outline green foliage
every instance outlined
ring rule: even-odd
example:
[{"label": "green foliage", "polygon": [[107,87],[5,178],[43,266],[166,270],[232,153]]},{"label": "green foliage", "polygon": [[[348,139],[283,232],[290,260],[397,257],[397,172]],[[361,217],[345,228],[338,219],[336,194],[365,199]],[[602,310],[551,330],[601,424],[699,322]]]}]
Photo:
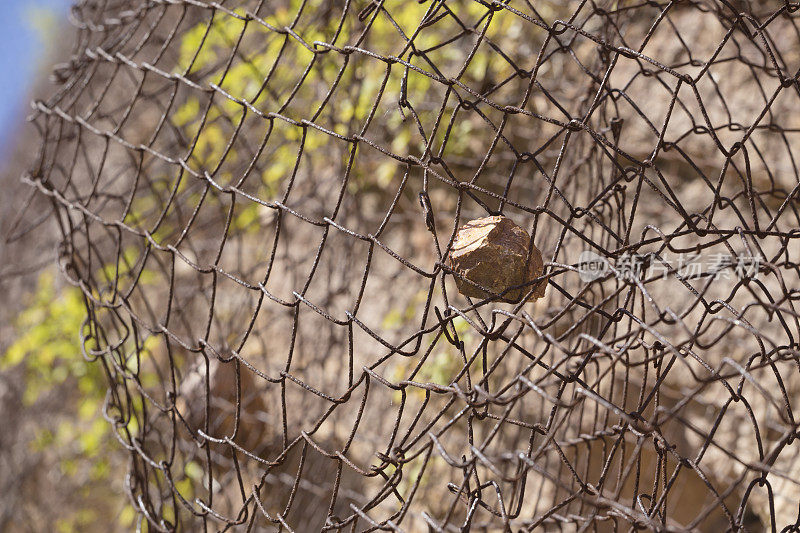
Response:
[{"label": "green foliage", "polygon": [[417,313],[419,306],[424,305],[427,298],[427,290],[419,290],[413,297],[409,299],[405,307],[401,309],[397,307],[391,308],[387,314],[383,317],[382,328],[385,330],[392,330],[404,328],[410,325],[417,317]]},{"label": "green foliage", "polygon": [[[259,94],[263,78],[272,66],[269,59],[276,57],[281,44],[268,29],[261,25],[251,24],[247,31],[248,38],[268,41],[267,48],[256,54],[246,54],[243,59],[226,68],[228,58],[246,27],[244,21],[228,15],[218,15],[207,23],[201,23],[185,33],[181,41],[179,62],[176,70],[185,75],[205,75],[207,82],[217,85],[236,98],[253,102]],[[239,157],[235,151],[225,154],[230,125],[242,120],[244,112],[241,105],[231,99],[218,97],[206,112],[207,103],[191,96],[172,115],[173,124],[182,129],[194,143],[189,160],[190,167],[200,172],[207,169],[213,169],[225,157],[226,163],[235,163]]]},{"label": "green foliage", "polygon": [[56,293],[53,273],[47,272],[41,275],[36,293],[30,306],[19,315],[16,326],[21,333],[0,359],[0,370],[23,363],[26,371],[26,387],[23,400],[26,405],[34,404],[43,393],[70,378],[75,380],[82,395],[86,398],[100,400],[104,396],[105,387],[100,368],[96,365],[88,365],[80,355],[78,336],[86,315],[82,292],[73,286]]},{"label": "green foliage", "polygon": [[[443,386],[448,386],[463,367],[464,362],[460,353],[453,345],[441,339],[438,349],[431,353],[419,369],[412,375],[419,361],[412,358],[402,358],[390,369],[390,379],[395,382],[406,380]],[[418,307],[425,304],[427,292],[422,291],[411,299],[405,309],[392,308],[384,317],[382,325],[384,329],[400,329],[408,326],[417,316]],[[452,319],[452,327],[460,340],[469,346],[476,339],[472,328],[466,320],[459,316]],[[426,395],[425,390],[418,387],[409,387],[406,392],[417,401],[422,401]],[[393,396],[393,401],[399,403],[402,398],[400,391],[396,391]]]},{"label": "green foliage", "polygon": [[[210,172],[218,183],[229,184],[255,156],[243,153],[242,142],[230,142],[235,134],[248,137],[248,144],[256,145],[266,136],[267,141],[247,184],[264,201],[276,200],[298,163],[299,150],[318,163],[345,162],[349,155],[327,134],[279,119],[246,121],[254,114],[243,103],[265,113],[277,111],[295,121],[314,117],[314,122],[342,136],[361,132],[377,101],[378,109],[370,134],[396,154],[421,156],[426,143],[412,116],[416,113],[427,132],[431,131],[444,93],[441,84],[434,83],[428,75],[396,63],[390,70],[379,60],[354,53],[345,68],[342,54],[315,54],[310,50],[323,42],[339,46],[353,43],[368,29],[362,46],[381,54],[399,57],[431,75],[431,67],[418,51],[425,51],[452,76],[461,70],[474,41],[474,35],[463,33],[460,46],[435,47],[444,37],[462,33],[462,27],[437,23],[419,28],[431,6],[414,2],[388,2],[361,23],[349,16],[340,29],[338,16],[310,18],[307,14],[327,12],[325,3],[291,0],[277,3],[262,21],[246,21],[223,11],[189,29],[182,37],[176,72],[206,86],[214,84],[227,93],[186,97],[171,116],[172,123],[183,132],[188,143],[187,164],[197,173]],[[348,189],[352,193],[387,193],[403,173],[402,163],[366,149],[353,169]],[[504,11],[493,13],[479,3],[469,1],[451,6],[466,26],[473,26],[478,34],[487,25],[485,39],[497,43],[517,38],[522,26],[519,17]],[[511,64],[498,58],[485,41],[472,56],[459,80],[479,91],[479,80],[490,78],[498,82],[515,73]],[[484,128],[483,136],[495,134],[477,114],[461,111],[448,134],[446,152],[457,160],[474,157],[471,145],[487,139],[473,139],[473,132]],[[254,204],[236,210],[232,225],[234,230],[258,231],[259,207]],[[447,109],[433,141],[443,144],[453,110]],[[336,83],[335,91],[323,110],[316,109]],[[291,26],[294,36],[275,30]],[[192,180],[183,180],[177,192],[182,192]],[[413,36],[414,48],[407,47],[407,40]],[[456,98],[450,97],[449,108],[455,106]]]},{"label": "green foliage", "polygon": [[[80,531],[95,530],[106,525],[111,513],[122,511],[117,518],[123,526],[131,526],[135,517],[133,509],[123,508],[121,501],[108,487],[116,458],[113,452],[118,446],[113,427],[100,415],[108,386],[100,363],[88,363],[81,354],[80,335],[86,315],[84,297],[80,289],[71,286],[56,287],[54,272],[46,271],[40,275],[37,288],[28,306],[18,317],[16,323],[17,338],[0,357],[0,371],[22,366],[24,374],[23,404],[26,408],[35,410],[38,404],[55,400],[61,403],[58,417],[42,418],[29,444],[31,450],[52,459],[57,466],[57,472],[50,474],[48,480],[58,475],[81,487],[81,496],[93,502],[91,507],[73,508],[64,512],[55,525],[58,531]],[[107,265],[98,272],[108,278],[129,276],[135,258],[133,250],[126,250],[119,265]],[[135,357],[127,360],[128,371],[139,374],[143,383],[156,378],[138,370]],[[145,340],[139,357],[146,358],[156,348],[157,338],[149,337]],[[136,434],[136,419],[130,418],[126,429]],[[145,282],[153,274],[144,270],[143,275]]]},{"label": "green foliage", "polygon": [[34,412],[37,404],[54,400],[60,402],[59,416],[41,418],[29,445],[30,449],[56,464],[56,472],[48,473],[48,480],[66,478],[80,487],[81,496],[93,500],[93,505],[66,510],[55,525],[58,531],[84,531],[95,528],[109,518],[107,510],[121,506],[108,489],[113,454],[108,451],[114,449],[116,443],[110,426],[100,414],[106,390],[106,384],[101,365],[88,363],[81,355],[79,336],[86,314],[83,296],[78,287],[56,287],[54,272],[47,271],[40,275],[37,288],[28,306],[16,319],[17,338],[0,357],[0,371],[22,366],[24,373],[23,405]]}]

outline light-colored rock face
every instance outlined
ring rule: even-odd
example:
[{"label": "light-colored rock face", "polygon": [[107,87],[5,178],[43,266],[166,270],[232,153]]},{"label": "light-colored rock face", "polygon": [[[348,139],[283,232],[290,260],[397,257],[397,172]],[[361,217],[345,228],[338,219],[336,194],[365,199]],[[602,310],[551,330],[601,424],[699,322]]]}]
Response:
[{"label": "light-colored rock face", "polygon": [[[450,267],[459,275],[454,277],[459,291],[466,296],[483,299],[499,293],[504,301],[516,303],[530,290],[530,286],[513,289],[541,276],[543,271],[543,263],[540,251],[530,242],[530,237],[526,231],[505,216],[490,216],[470,221],[458,230],[448,259]],[[531,298],[535,299],[543,297],[546,283],[540,280]],[[529,260],[529,245],[532,247]]]}]

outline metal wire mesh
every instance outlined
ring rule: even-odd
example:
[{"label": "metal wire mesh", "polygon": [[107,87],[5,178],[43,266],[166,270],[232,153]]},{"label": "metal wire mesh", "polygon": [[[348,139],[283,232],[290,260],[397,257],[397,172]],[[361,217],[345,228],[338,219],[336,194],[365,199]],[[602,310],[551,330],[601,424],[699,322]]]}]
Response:
[{"label": "metal wire mesh", "polygon": [[[800,37],[795,2],[671,1],[292,0],[207,2],[196,0],[82,0],[71,11],[80,34],[72,61],[56,69],[57,92],[36,104],[32,121],[42,135],[37,164],[25,179],[50,199],[63,235],[58,266],[84,293],[88,314],[81,336],[85,357],[108,375],[105,415],[130,457],[127,493],[147,530],[439,531],[626,530],[798,530],[798,334],[798,157]],[[472,218],[502,213],[527,229],[545,259],[546,297],[516,305],[461,296],[446,259],[457,228]]]}]

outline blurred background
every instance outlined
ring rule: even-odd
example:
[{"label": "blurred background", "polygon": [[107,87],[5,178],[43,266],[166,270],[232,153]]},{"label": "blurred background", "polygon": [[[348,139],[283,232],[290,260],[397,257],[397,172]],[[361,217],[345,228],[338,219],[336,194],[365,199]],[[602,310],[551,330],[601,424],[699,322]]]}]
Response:
[{"label": "blurred background", "polygon": [[[0,249],[0,473],[0,531],[83,531],[131,529],[134,512],[125,510],[120,487],[112,484],[109,468],[119,459],[107,457],[96,460],[98,446],[114,438],[99,413],[103,391],[102,376],[85,367],[82,360],[74,357],[82,311],[77,289],[65,287],[54,268],[55,234],[49,210],[20,179],[36,156],[39,140],[36,130],[24,120],[30,113],[32,100],[54,92],[50,75],[55,65],[68,59],[73,49],[74,31],[68,23],[70,0],[1,0],[0,5],[0,71],[4,72],[0,89]],[[85,393],[88,401],[78,400]]]},{"label": "blurred background", "polygon": [[[511,202],[528,209],[508,208],[511,215],[531,227],[531,206],[545,205],[551,194],[529,159],[522,171],[514,145],[536,155],[539,168],[563,168],[554,215],[534,228],[543,254],[554,264],[575,264],[584,244],[579,237],[599,243],[600,248],[610,248],[617,238],[609,227],[627,227],[627,234],[645,236],[644,224],[679,231],[687,215],[706,215],[722,190],[738,210],[719,208],[713,222],[730,228],[743,223],[735,213],[756,211],[756,199],[778,233],[796,226],[796,168],[790,142],[778,142],[776,135],[800,132],[789,110],[797,110],[795,100],[752,97],[762,83],[788,94],[760,53],[761,41],[726,30],[730,21],[701,3],[683,3],[651,34],[657,3],[638,3],[623,18],[623,33],[631,41],[647,39],[648,53],[677,69],[701,69],[702,59],[713,58],[697,89],[713,111],[711,121],[721,124],[718,134],[726,143],[740,136],[744,126],[760,119],[771,105],[771,127],[755,131],[751,140],[759,157],[746,163],[759,194],[751,183],[745,188],[733,179],[714,188],[705,175],[715,176],[728,163],[702,122],[695,95],[686,87],[678,100],[672,99],[672,89],[636,58],[623,58],[607,83],[624,88],[627,99],[603,99],[589,126],[643,161],[663,139],[634,103],[646,103],[648,115],[663,117],[677,104],[669,135],[682,140],[656,160],[665,174],[651,175],[651,186],[628,196],[618,167],[629,163],[608,153],[603,143],[576,130],[570,136],[570,150],[560,149],[556,139],[567,129],[544,120],[536,124],[521,116],[510,118],[496,106],[463,105],[440,147],[447,154],[449,174],[471,176],[485,192],[466,198],[446,181],[427,184],[427,171],[403,171],[389,151],[405,156],[423,152],[422,129],[409,116],[426,125],[436,118],[440,102],[451,89],[414,71],[402,79],[397,69],[380,85],[374,58],[354,56],[342,77],[337,54],[322,55],[300,90],[293,89],[307,62],[308,50],[296,43],[283,47],[283,35],[256,25],[241,27],[241,20],[227,11],[208,22],[209,14],[194,5],[184,13],[180,2],[139,2],[160,6],[137,21],[152,22],[158,31],[150,32],[146,23],[130,34],[144,34],[142,48],[132,39],[108,47],[131,55],[136,61],[152,57],[165,42],[157,64],[165,73],[177,70],[193,83],[185,83],[182,77],[175,92],[169,92],[173,80],[160,75],[145,79],[144,71],[128,64],[117,70],[114,61],[96,61],[97,71],[69,58],[81,55],[106,36],[111,41],[124,33],[112,24],[86,29],[82,35],[67,22],[70,15],[68,0],[0,0],[0,68],[6,77],[0,85],[0,531],[131,531],[143,517],[135,513],[131,501],[153,496],[160,519],[175,521],[177,509],[192,519],[173,496],[173,490],[189,500],[215,494],[215,510],[232,517],[240,506],[240,465],[230,460],[228,443],[208,442],[198,447],[195,437],[204,417],[208,426],[212,404],[194,379],[204,378],[196,349],[179,349],[167,340],[139,344],[137,335],[118,344],[125,354],[125,368],[104,368],[105,359],[89,365],[80,357],[78,333],[88,329],[83,292],[57,271],[57,261],[76,271],[88,293],[116,297],[120,280],[130,284],[126,304],[142,310],[153,332],[162,324],[159,311],[175,318],[170,322],[171,334],[184,341],[181,347],[201,337],[196,330],[214,318],[210,346],[219,347],[218,355],[236,346],[243,334],[252,339],[240,356],[256,364],[241,374],[241,388],[249,393],[238,399],[236,381],[230,373],[238,361],[206,367],[209,395],[218,402],[214,417],[218,434],[229,434],[229,420],[245,420],[239,436],[245,448],[254,452],[245,460],[245,478],[261,476],[262,464],[253,458],[275,457],[292,436],[315,425],[325,449],[346,450],[364,466],[374,460],[376,445],[394,437],[402,414],[420,412],[413,424],[434,426],[447,418],[438,414],[460,409],[463,398],[432,394],[412,380],[441,386],[466,378],[470,363],[464,354],[483,351],[483,368],[491,367],[492,390],[509,390],[519,371],[531,367],[528,355],[542,347],[537,333],[519,337],[527,352],[485,346],[483,333],[466,321],[451,322],[460,342],[443,345],[440,333],[431,333],[430,348],[418,362],[394,352],[382,359],[383,379],[409,387],[408,400],[392,387],[373,392],[356,439],[345,429],[355,411],[356,395],[322,426],[313,421],[329,409],[327,401],[303,386],[290,389],[291,427],[268,408],[280,404],[282,391],[263,375],[283,375],[283,353],[290,353],[297,377],[334,397],[351,385],[353,368],[375,363],[375,338],[362,332],[347,336],[342,324],[304,309],[302,321],[275,301],[263,305],[250,289],[230,280],[247,280],[251,287],[259,283],[270,257],[264,236],[274,223],[278,229],[284,226],[262,202],[227,203],[230,200],[212,190],[205,201],[208,183],[184,178],[174,154],[191,153],[190,170],[199,175],[215,165],[226,182],[253,174],[251,197],[276,199],[289,174],[299,210],[308,218],[290,217],[280,242],[275,228],[275,250],[279,241],[279,271],[272,279],[286,301],[305,285],[309,301],[320,301],[330,317],[349,309],[350,296],[365,294],[362,314],[374,322],[372,329],[395,344],[432,321],[430,306],[446,308],[441,290],[387,254],[378,253],[368,263],[361,240],[334,232],[319,267],[314,254],[318,226],[306,222],[327,216],[331,199],[340,198],[342,226],[363,234],[380,227],[388,247],[413,263],[433,265],[435,249],[416,193],[428,187],[434,220],[445,236],[462,216],[465,220],[485,214],[487,204],[507,193]],[[745,485],[756,482],[762,471],[752,466],[765,458],[754,446],[753,431],[761,448],[760,426],[766,435],[764,441],[774,446],[788,426],[783,418],[775,418],[761,389],[748,391],[752,403],[718,419],[708,437],[676,416],[667,431],[684,459],[709,451],[703,464],[712,474],[712,484],[723,487],[731,506],[740,506],[742,516],[736,519],[755,532],[770,522],[773,495],[755,494],[746,507]],[[421,40],[451,73],[459,70],[464,57],[470,55],[462,81],[472,91],[508,104],[529,88],[529,73],[512,64],[530,64],[550,32],[531,33],[527,19],[499,13],[489,36],[497,45],[470,53],[474,30],[487,14],[482,2],[461,2],[466,26],[454,15],[440,19]],[[596,366],[596,394],[618,400],[625,411],[656,382],[658,394],[647,395],[688,420],[712,421],[734,401],[683,368],[662,377],[661,362],[650,367],[649,344],[631,343],[633,357],[623,376]],[[637,295],[621,302],[608,299],[603,283],[587,284],[564,269],[558,280],[560,292],[551,288],[547,297],[530,308],[548,335],[572,346],[562,359],[551,352],[545,362],[557,368],[571,356],[596,351],[590,341],[607,334],[595,309],[624,307],[634,319],[645,313]],[[599,95],[594,85],[606,68],[607,50],[600,50],[596,41],[576,38],[569,46],[552,44],[537,78],[543,87],[534,91],[528,106],[543,116],[581,116]],[[717,508],[724,502],[707,488],[712,485],[689,469],[680,470],[653,439],[640,440],[632,456],[649,476],[643,484],[656,485],[669,464],[676,469],[670,483],[676,496],[670,502],[672,517],[682,524],[703,523],[687,530],[721,531],[732,519]],[[497,464],[512,465],[517,458],[505,452],[532,446],[533,429],[542,430],[541,421],[558,418],[550,414],[550,397],[569,397],[578,383],[538,377],[550,396],[526,394],[514,407],[475,420],[479,434],[502,435],[489,448]],[[557,438],[570,447],[571,459],[589,477],[606,479],[606,465],[632,507],[640,479],[637,467],[634,486],[622,457],[605,460],[605,429],[613,426],[599,409],[567,409]],[[334,480],[346,489],[340,502],[346,513],[352,500],[362,502],[384,482],[378,476],[368,478],[313,450],[307,459],[314,483],[304,483],[294,505],[296,515],[309,514],[315,501],[320,519],[326,519],[328,491]],[[68,190],[67,199],[53,201],[60,217],[81,216],[80,202],[134,182],[125,222],[149,232],[97,237],[96,228],[120,205],[104,200],[90,206],[96,217],[75,233],[92,245],[71,250],[61,245],[58,222],[45,195],[36,194],[31,181],[49,192]],[[337,105],[318,117],[334,135],[330,139],[318,131],[310,132],[306,154],[306,130],[302,135],[280,120],[268,145],[264,122],[227,101],[216,102],[197,87],[212,82],[244,100],[300,118],[320,105],[333,79],[342,81],[345,92],[330,100]],[[405,485],[398,488],[416,494],[417,509],[443,516],[449,504],[448,480],[456,485],[466,479],[462,470],[432,455],[438,462],[405,463]],[[335,9],[322,9],[346,2],[273,0],[258,3],[281,28],[293,11],[305,11],[296,31],[311,42],[330,34],[336,25]],[[749,331],[727,325],[723,333],[706,326],[697,336],[713,367],[723,355],[744,365],[751,353],[760,353]],[[699,324],[708,318],[696,299],[699,290],[671,277],[650,291],[663,310],[686,307],[687,323]],[[221,234],[227,235],[222,263],[232,279],[219,281],[221,298],[217,298],[217,276],[186,261],[168,275],[172,251],[164,246],[151,256],[149,238],[189,248],[196,265],[210,263]],[[181,446],[168,485],[125,448],[149,435],[149,444],[164,451],[177,441]],[[769,307],[756,326],[766,334],[784,335],[772,318],[773,309],[741,289],[737,300],[727,295],[742,287],[736,280],[701,290],[707,299],[726,298],[731,307]],[[388,18],[379,18],[363,46],[382,55],[405,48],[405,37]],[[379,117],[369,138],[388,152],[363,150],[354,165],[342,137],[369,117]],[[265,491],[275,512],[300,480],[290,459],[277,474],[271,473]],[[571,8],[625,4],[611,1],[536,2],[546,21],[569,20]],[[796,73],[800,48],[788,46],[799,33],[788,15],[770,24]],[[465,449],[473,442],[473,423],[447,424],[444,448]],[[422,20],[423,3],[395,1],[391,11],[411,30]],[[90,15],[130,13],[137,3],[125,0],[82,3]],[[567,496],[557,487],[525,500],[531,517]],[[112,143],[109,156],[102,144],[109,135],[82,135],[82,110],[91,109],[92,125],[102,132],[113,130],[125,143]],[[796,517],[797,488],[776,486],[782,496],[780,523],[791,523]],[[489,172],[475,173],[496,143],[495,125],[508,120],[508,145],[499,143]],[[146,143],[168,158],[146,157],[142,166],[131,164],[129,147]],[[588,15],[587,32],[614,34],[606,23],[607,9]],[[649,317],[667,339],[685,340],[679,326],[665,323],[664,314]],[[577,491],[572,477],[560,464],[567,461],[551,448],[547,465]],[[157,410],[153,397],[165,404],[175,385],[163,377],[175,369],[181,384],[173,408]],[[615,322],[622,338],[651,337],[636,323]],[[108,390],[104,372],[125,393],[129,413]],[[35,122],[25,124],[33,101],[52,97]],[[343,34],[352,40],[361,33],[361,17],[351,16]],[[420,451],[427,440],[410,438],[406,457],[424,455]],[[176,207],[163,211],[160,202],[175,185]],[[730,57],[717,54],[719,43],[735,34]],[[787,397],[800,389],[788,356],[783,371],[794,379]],[[117,325],[117,317],[91,317],[95,327]],[[179,206],[206,202],[197,224],[191,210]],[[652,183],[658,181],[674,195],[681,212]],[[794,455],[773,464],[785,471],[795,469]],[[75,97],[67,111],[56,109],[61,95]],[[578,499],[566,515],[590,514]],[[353,2],[367,19],[371,13],[367,0]],[[571,294],[583,294],[589,303],[574,308]],[[586,206],[592,217],[578,217],[573,206]],[[660,361],[666,354],[661,342],[651,344]],[[773,294],[788,298],[786,286],[772,286]],[[172,412],[186,413],[188,421],[178,426]],[[267,151],[256,150],[252,139],[264,138]],[[516,420],[495,433],[495,420]],[[707,254],[727,243],[706,241]],[[657,238],[642,245],[642,253],[659,246]],[[130,266],[149,261],[145,275]],[[278,73],[259,90],[266,71]],[[172,26],[177,41],[162,41]],[[104,161],[95,182],[93,162]],[[425,473],[425,480],[412,488],[409,482]],[[353,174],[345,191],[340,176]],[[704,515],[683,501],[708,508]],[[132,495],[123,490],[127,470]],[[138,107],[119,105],[133,96]],[[407,531],[429,531],[417,515],[419,528]],[[357,347],[355,356],[347,352],[347,342]],[[748,458],[736,464],[726,454]],[[605,363],[619,369],[620,357]],[[219,462],[216,477],[206,474]],[[278,105],[291,93],[291,105]],[[144,175],[142,187],[131,176]],[[760,379],[782,379],[778,372]],[[229,54],[234,45],[247,52]],[[121,318],[133,324],[132,311]],[[320,530],[296,525],[298,531]]]}]

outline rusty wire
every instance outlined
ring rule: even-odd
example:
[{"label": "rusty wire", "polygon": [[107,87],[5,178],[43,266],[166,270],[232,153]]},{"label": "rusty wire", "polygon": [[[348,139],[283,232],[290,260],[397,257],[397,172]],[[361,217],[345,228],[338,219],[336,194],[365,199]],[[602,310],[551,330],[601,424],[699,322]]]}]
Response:
[{"label": "rusty wire", "polygon": [[[53,73],[59,87],[47,101],[35,101],[32,122],[41,134],[38,162],[25,179],[51,201],[63,235],[58,266],[85,295],[88,316],[81,335],[85,358],[104,369],[109,382],[104,414],[130,458],[127,494],[147,530],[444,531],[623,530],[798,531],[798,364],[799,112],[797,3],[776,1],[595,1],[541,2],[531,0],[327,1],[82,0],[70,12],[79,32],[73,58]],[[470,219],[501,212],[526,228],[545,258],[546,297],[514,305],[459,296],[445,258],[457,228]],[[602,272],[586,277],[585,257],[598,259]]]}]

